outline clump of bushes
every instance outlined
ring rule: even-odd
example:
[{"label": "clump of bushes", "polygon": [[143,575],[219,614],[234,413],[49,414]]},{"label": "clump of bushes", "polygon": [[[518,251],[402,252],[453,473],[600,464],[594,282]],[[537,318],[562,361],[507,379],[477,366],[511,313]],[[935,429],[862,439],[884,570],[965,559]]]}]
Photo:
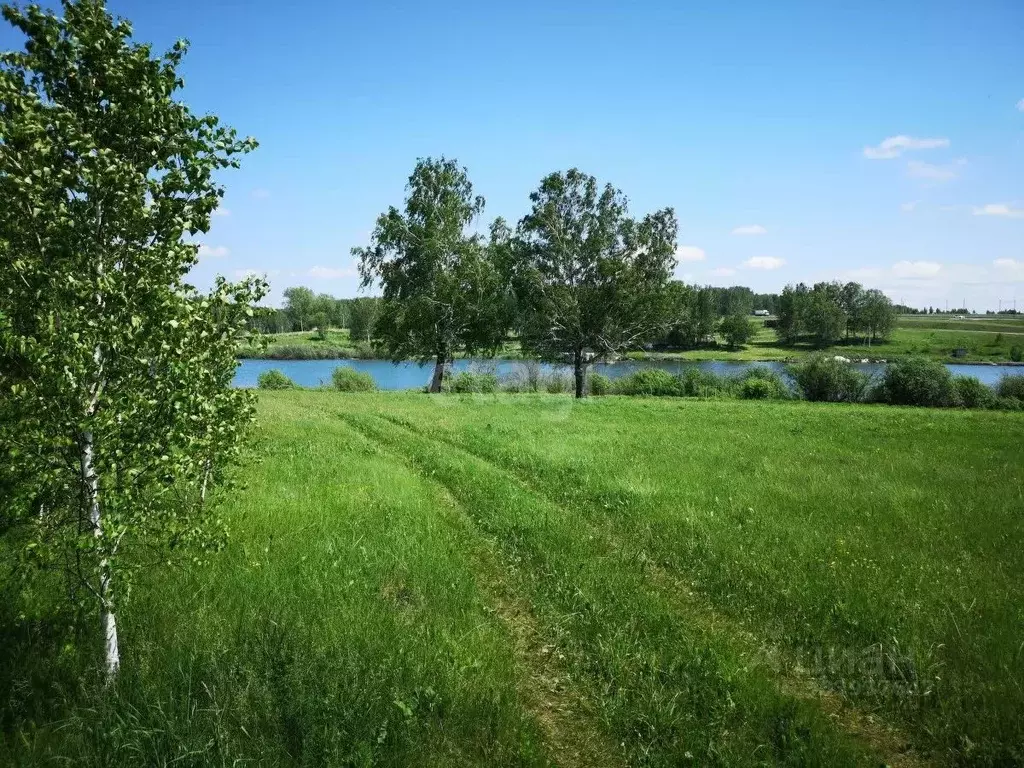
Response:
[{"label": "clump of bushes", "polygon": [[816,354],[790,369],[798,390],[803,398],[810,401],[858,403],[864,399],[870,385],[870,377],[847,363],[825,354]]},{"label": "clump of bushes", "polygon": [[1010,354],[1010,360],[1014,362],[1020,362],[1024,361],[1024,349],[1019,345],[1015,345],[1011,347]]},{"label": "clump of bushes", "polygon": [[609,377],[599,373],[591,373],[588,379],[587,386],[587,391],[594,396],[604,396],[612,393],[612,382]]},{"label": "clump of bushes", "polygon": [[777,372],[768,368],[755,367],[749,369],[734,381],[733,391],[742,399],[783,399],[788,397],[790,393],[789,386]]},{"label": "clump of bushes", "polygon": [[618,380],[616,387],[618,394],[638,396],[679,396],[683,393],[680,380],[666,371],[658,369],[641,369]]},{"label": "clump of bushes", "polygon": [[956,399],[956,404],[965,408],[994,408],[997,403],[996,393],[990,388],[975,377],[967,376],[956,376],[952,378]]},{"label": "clump of bushes", "polygon": [[896,361],[888,365],[876,393],[876,399],[881,402],[897,405],[936,407],[949,407],[957,405],[957,391],[949,370],[941,363],[923,358],[911,357]]},{"label": "clump of bushes", "polygon": [[754,400],[775,399],[780,396],[779,391],[770,380],[760,378],[753,377],[742,380],[738,394],[741,399],[750,399]]},{"label": "clump of bushes", "polygon": [[280,390],[291,389],[296,387],[295,383],[289,377],[279,370],[275,369],[270,369],[259,374],[257,381],[257,388],[267,390]]},{"label": "clump of bushes", "polygon": [[498,377],[494,372],[464,371],[444,380],[442,390],[446,392],[457,393],[467,393],[492,394],[498,391],[499,386]]},{"label": "clump of bushes", "polygon": [[693,367],[685,370],[678,378],[681,394],[690,397],[711,397],[721,394],[726,388],[725,382],[713,373],[704,369]]},{"label": "clump of bushes", "polygon": [[335,390],[343,392],[367,392],[376,390],[376,384],[373,378],[368,372],[358,371],[348,366],[343,366],[334,369],[332,373],[332,386]]},{"label": "clump of bushes", "polygon": [[574,391],[575,386],[573,377],[563,370],[554,370],[543,378],[544,388],[549,394],[562,394]]},{"label": "clump of bushes", "polygon": [[996,387],[996,392],[1000,398],[1009,398],[1024,401],[1024,375],[1003,375],[1000,379]]}]

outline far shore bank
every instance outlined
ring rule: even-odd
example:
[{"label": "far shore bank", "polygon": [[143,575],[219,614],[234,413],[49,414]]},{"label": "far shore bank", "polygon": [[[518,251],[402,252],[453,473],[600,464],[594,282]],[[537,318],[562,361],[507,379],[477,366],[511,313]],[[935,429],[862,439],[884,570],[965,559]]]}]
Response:
[{"label": "far shore bank", "polygon": [[[795,364],[816,351],[800,351],[790,356],[750,356],[743,350],[735,352],[710,352],[698,350],[675,352],[655,352],[633,353],[621,357],[595,360],[607,364],[638,362],[674,362],[687,363],[714,362]],[[346,349],[327,349],[311,347],[309,355],[295,356],[293,350],[281,355],[275,355],[273,348],[262,353],[241,353],[236,356],[240,360],[255,360],[288,362],[301,361],[370,361],[393,362],[387,357],[353,354],[356,350]],[[960,359],[949,356],[923,355],[939,362],[952,365],[987,366],[1024,366],[1024,361]],[[888,356],[843,355],[840,350],[830,349],[821,351],[843,358],[852,363],[883,365],[907,354],[898,352]],[[543,362],[534,358],[505,354],[481,360],[486,363]],[[481,359],[475,356],[456,354],[454,360]]]}]

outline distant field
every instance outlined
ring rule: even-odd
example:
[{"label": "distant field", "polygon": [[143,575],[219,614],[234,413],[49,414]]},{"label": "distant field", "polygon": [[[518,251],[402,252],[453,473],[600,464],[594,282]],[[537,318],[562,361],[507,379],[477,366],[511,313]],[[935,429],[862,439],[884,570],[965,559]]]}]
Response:
[{"label": "distant field", "polygon": [[[943,316],[900,316],[896,328],[888,340],[870,345],[861,342],[836,344],[827,351],[854,358],[886,359],[909,355],[920,355],[944,362],[1008,362],[1015,346],[1024,348],[1024,319],[984,316],[960,321]],[[741,350],[731,351],[722,347],[657,354],[653,356],[695,360],[794,360],[816,351],[810,344],[801,343],[794,346],[780,346],[774,330],[764,327],[764,320],[754,319],[760,327],[753,340]],[[965,350],[962,357],[954,357],[953,352],[959,349]]]},{"label": "distant field", "polygon": [[[947,316],[925,315],[921,316],[900,316],[897,327],[889,340],[869,346],[862,343],[836,345],[829,351],[856,358],[885,359],[908,355],[921,355],[945,362],[1008,362],[1015,346],[1024,348],[1024,318],[980,316],[965,320],[951,319]],[[808,343],[785,348],[779,345],[775,331],[764,327],[764,319],[753,319],[758,328],[755,338],[742,349],[730,350],[720,338],[718,348],[662,353],[630,353],[635,358],[655,357],[688,360],[763,360],[782,361],[798,359],[815,351]],[[320,340],[314,332],[297,332],[271,335],[263,357],[282,359],[367,357],[373,354],[368,344],[353,343],[346,329],[328,331],[327,340]],[[517,342],[509,341],[500,353],[500,357],[519,358],[521,353]],[[963,357],[953,357],[953,351],[963,349]],[[248,351],[242,356],[253,356]]]},{"label": "distant field", "polygon": [[207,567],[159,571],[139,587],[123,620],[125,672],[116,695],[96,698],[81,686],[81,663],[39,619],[31,630],[3,638],[8,660],[0,663],[0,764],[159,765],[843,765],[1014,764],[1024,759],[1024,668],[1019,629],[1024,623],[1024,414],[783,403],[530,396],[347,395],[309,391],[261,394],[258,462],[244,471],[245,488],[226,501],[232,544]]}]

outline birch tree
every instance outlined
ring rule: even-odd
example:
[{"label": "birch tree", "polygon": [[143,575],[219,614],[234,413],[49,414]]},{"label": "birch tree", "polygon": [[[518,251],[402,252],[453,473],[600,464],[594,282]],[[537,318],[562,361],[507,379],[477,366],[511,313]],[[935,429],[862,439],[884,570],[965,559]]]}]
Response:
[{"label": "birch tree", "polygon": [[224,540],[210,500],[240,452],[240,437],[253,412],[248,394],[231,389],[237,343],[266,285],[254,279],[234,286],[222,280],[205,296],[184,283],[199,249],[191,237],[206,230],[224,192],[213,177],[256,146],[211,116],[197,116],[174,96],[184,86],[177,72],[188,45],[182,40],[160,57],[132,39],[131,23],[109,15],[102,0],[64,0],[61,16],[38,8],[2,7],[3,17],[27,38],[24,50],[0,55],[0,386],[0,486],[5,492],[0,532],[21,547],[24,580],[43,570],[58,569],[67,576],[75,599],[99,612],[107,677],[116,677],[120,662],[116,613],[134,569],[181,551],[196,557]]},{"label": "birch tree", "polygon": [[636,346],[662,331],[666,318],[666,284],[675,264],[677,224],[673,209],[667,208],[637,220],[629,217],[626,197],[609,184],[600,189],[595,178],[574,169],[546,176],[531,197],[532,209],[517,225],[516,266],[512,278],[516,286],[523,348],[548,360],[569,362],[574,369],[576,397],[584,397],[586,370],[590,360]]},{"label": "birch tree", "polygon": [[428,391],[440,393],[445,368],[457,351],[489,353],[499,345],[507,329],[501,282],[481,237],[468,231],[471,224],[483,211],[485,199],[474,194],[466,170],[450,159],[421,158],[410,177],[403,211],[393,206],[378,218],[368,246],[351,250],[358,259],[363,288],[379,283],[383,293],[374,327],[375,341],[395,362],[410,358],[435,364]]}]

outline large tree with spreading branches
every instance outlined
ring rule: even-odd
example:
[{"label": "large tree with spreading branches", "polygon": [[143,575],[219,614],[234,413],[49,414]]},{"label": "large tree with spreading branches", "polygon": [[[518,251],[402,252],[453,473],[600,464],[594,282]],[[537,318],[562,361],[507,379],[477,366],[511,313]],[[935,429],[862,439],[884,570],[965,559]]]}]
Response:
[{"label": "large tree with spreading branches", "polygon": [[466,171],[454,159],[421,158],[407,182],[407,195],[403,210],[393,207],[379,216],[368,247],[352,249],[358,260],[364,288],[379,283],[383,292],[374,328],[375,341],[395,361],[412,358],[424,363],[435,363],[429,391],[440,392],[445,368],[457,350],[468,354],[493,351],[503,340],[508,322],[502,282],[483,239],[469,230],[472,223],[482,214],[485,198],[475,195]]},{"label": "large tree with spreading branches", "polygon": [[574,169],[548,175],[531,195],[532,209],[518,224],[510,280],[516,288],[522,347],[547,360],[568,362],[574,369],[576,397],[584,397],[587,366],[592,359],[616,353],[647,341],[662,329],[666,320],[665,287],[675,265],[677,221],[670,207],[637,219],[629,217],[626,197],[610,185],[599,187],[595,178]]}]

